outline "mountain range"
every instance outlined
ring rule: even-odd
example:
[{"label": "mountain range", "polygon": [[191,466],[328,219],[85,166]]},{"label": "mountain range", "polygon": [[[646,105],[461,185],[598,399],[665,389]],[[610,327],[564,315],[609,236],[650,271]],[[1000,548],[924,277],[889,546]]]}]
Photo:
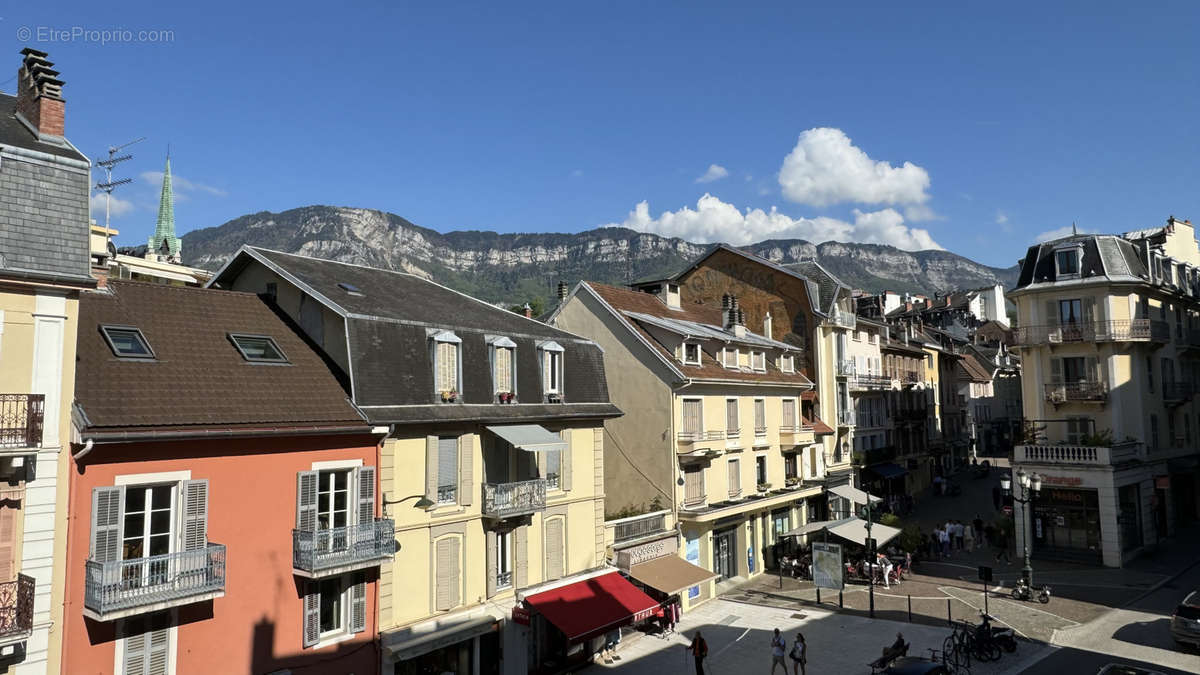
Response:
[{"label": "mountain range", "polygon": [[[588,280],[619,284],[643,277],[675,271],[705,252],[709,245],[614,226],[575,233],[502,234],[488,231],[459,231],[441,233],[414,224],[395,214],[369,209],[315,205],[282,211],[248,214],[215,227],[194,230],[182,236],[184,263],[215,271],[244,244],[421,275],[455,289],[492,302],[543,301],[552,295],[558,281]],[[783,265],[812,257],[850,286],[872,292],[886,290],[929,294],[1001,283],[1010,288],[1016,281],[1018,267],[1003,269],[980,264],[945,250],[907,251],[884,245],[831,242],[816,244],[797,239],[760,241],[740,248]]]}]

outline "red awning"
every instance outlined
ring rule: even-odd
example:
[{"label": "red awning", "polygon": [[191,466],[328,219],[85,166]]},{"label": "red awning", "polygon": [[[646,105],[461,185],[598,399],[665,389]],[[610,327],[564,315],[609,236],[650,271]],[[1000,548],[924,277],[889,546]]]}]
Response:
[{"label": "red awning", "polygon": [[525,602],[563,632],[569,641],[574,642],[597,636],[614,628],[643,620],[652,614],[658,603],[634,586],[617,572],[607,574],[564,586],[527,597]]}]

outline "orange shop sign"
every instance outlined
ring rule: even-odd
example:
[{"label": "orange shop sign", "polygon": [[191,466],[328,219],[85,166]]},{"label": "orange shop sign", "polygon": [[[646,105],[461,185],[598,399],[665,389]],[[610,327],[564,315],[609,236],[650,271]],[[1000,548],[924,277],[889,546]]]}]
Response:
[{"label": "orange shop sign", "polygon": [[1043,482],[1048,484],[1057,485],[1077,486],[1082,485],[1083,481],[1081,477],[1073,476],[1051,476],[1043,475],[1042,478]]}]

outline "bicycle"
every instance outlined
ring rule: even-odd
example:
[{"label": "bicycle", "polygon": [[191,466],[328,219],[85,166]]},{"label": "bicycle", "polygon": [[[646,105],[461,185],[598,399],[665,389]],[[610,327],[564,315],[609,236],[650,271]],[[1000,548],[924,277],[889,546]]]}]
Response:
[{"label": "bicycle", "polygon": [[953,675],[972,675],[969,666],[965,665],[943,651],[932,648],[928,648],[930,655],[930,661],[941,664]]},{"label": "bicycle", "polygon": [[955,622],[952,626],[952,634],[945,639],[943,646],[943,653],[948,658],[953,657],[954,663],[960,663],[966,666],[970,666],[971,655],[975,652],[975,639],[973,627],[965,622]]}]

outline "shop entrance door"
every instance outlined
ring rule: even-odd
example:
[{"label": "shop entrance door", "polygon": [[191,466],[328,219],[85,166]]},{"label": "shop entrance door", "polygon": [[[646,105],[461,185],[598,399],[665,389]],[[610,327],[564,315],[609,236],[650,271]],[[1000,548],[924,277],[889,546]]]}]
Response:
[{"label": "shop entrance door", "polygon": [[719,575],[721,580],[732,578],[736,574],[735,559],[736,545],[735,547],[736,532],[735,528],[719,531],[714,534],[714,547],[713,551],[714,565],[713,572]]}]

